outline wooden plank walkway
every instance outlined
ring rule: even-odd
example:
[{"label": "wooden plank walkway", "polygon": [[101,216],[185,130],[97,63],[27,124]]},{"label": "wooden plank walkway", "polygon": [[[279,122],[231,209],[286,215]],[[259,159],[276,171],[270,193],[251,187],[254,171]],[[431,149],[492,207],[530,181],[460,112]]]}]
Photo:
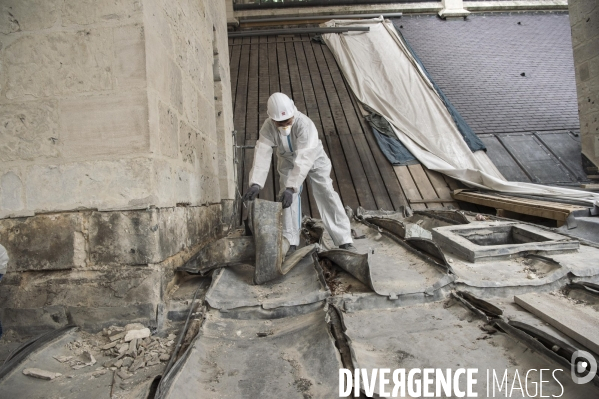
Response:
[{"label": "wooden plank walkway", "polygon": [[556,221],[558,227],[563,225],[568,217],[571,213],[580,210],[587,210],[589,206],[584,206],[561,203],[506,195],[489,192],[480,192],[461,190],[456,190],[453,195],[455,199],[489,207],[496,208],[499,216],[504,216],[514,218],[514,215],[510,215],[503,213],[506,211],[519,214],[539,217]]},{"label": "wooden plank walkway", "polygon": [[[333,167],[331,175],[335,189],[339,194],[344,205],[354,208],[397,210],[403,205],[409,205],[414,209],[434,209],[446,207],[459,208],[450,191],[461,187],[459,183],[418,165],[394,166],[389,163],[381,151],[360,105],[351,92],[330,50],[324,45],[311,41],[309,35],[281,35],[275,36],[230,39],[229,44],[234,119],[238,145],[254,145],[260,128],[266,118],[266,102],[271,93],[281,91],[293,98],[299,111],[309,116],[316,125],[325,151],[331,160]],[[253,161],[253,149],[245,149],[244,154],[239,154],[237,169],[240,194],[247,190],[249,172]],[[273,155],[272,170],[259,197],[270,200],[275,200],[280,190],[275,158]],[[304,183],[302,198],[303,214],[315,217],[320,217],[308,184]]]}]

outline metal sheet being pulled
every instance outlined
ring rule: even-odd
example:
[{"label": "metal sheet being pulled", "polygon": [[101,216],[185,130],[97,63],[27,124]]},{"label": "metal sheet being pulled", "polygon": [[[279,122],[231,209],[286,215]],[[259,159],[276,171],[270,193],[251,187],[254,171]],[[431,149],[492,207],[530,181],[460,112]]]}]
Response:
[{"label": "metal sheet being pulled", "polygon": [[312,256],[308,254],[291,271],[284,276],[260,285],[254,285],[252,281],[254,276],[254,267],[246,264],[237,265],[221,269],[215,273],[212,284],[206,296],[206,300],[211,307],[221,310],[227,310],[245,307],[260,307],[264,309],[271,309],[309,304],[321,301],[328,297],[330,293],[320,274],[317,270]]},{"label": "metal sheet being pulled", "polygon": [[284,242],[282,232],[282,207],[281,203],[257,199],[250,202],[248,217],[249,225],[255,240],[256,260],[256,266],[254,274],[254,283],[261,284],[274,279],[284,274],[281,268],[284,258],[284,256],[288,249],[288,243],[285,239],[285,249],[283,246]]},{"label": "metal sheet being pulled", "polygon": [[[432,367],[443,370],[450,369],[454,372],[461,368],[478,368],[474,390],[481,397],[487,397],[487,370],[495,370],[500,381],[507,369],[509,394],[517,370],[521,384],[525,383],[527,370],[538,370],[529,374],[529,387],[532,393],[532,381],[539,383],[539,369],[564,369],[562,365],[553,362],[532,351],[528,347],[505,334],[498,332],[490,335],[480,328],[485,324],[457,302],[449,303],[438,302],[402,308],[373,311],[360,311],[343,315],[344,322],[354,357],[354,368],[365,368],[370,372],[373,368],[406,369],[406,376],[410,369]],[[598,392],[591,384],[577,385],[572,382],[570,370],[556,371],[557,377],[564,388],[564,398],[586,398],[597,397]],[[543,395],[559,397],[562,389],[551,376],[548,370],[543,376]],[[496,391],[497,397],[524,398],[516,380],[516,389],[511,392],[511,397]],[[379,394],[378,378],[374,393]]]},{"label": "metal sheet being pulled", "polygon": [[[354,240],[354,245],[357,249],[358,253],[335,249],[319,253],[319,256],[327,258],[370,287],[379,295],[388,296],[393,299],[400,295],[428,292],[429,294],[453,281],[453,276],[446,273],[439,267],[428,262],[387,236],[375,229],[358,222],[352,221],[352,228],[361,232],[366,238]],[[325,231],[323,239],[326,242],[330,239]]]},{"label": "metal sheet being pulled", "polygon": [[242,320],[221,318],[214,312],[209,312],[188,356],[182,360],[181,368],[164,397],[175,399],[195,398],[248,398],[277,399],[338,398],[338,374],[342,364],[325,319],[326,314],[322,308],[309,314],[273,320]]}]

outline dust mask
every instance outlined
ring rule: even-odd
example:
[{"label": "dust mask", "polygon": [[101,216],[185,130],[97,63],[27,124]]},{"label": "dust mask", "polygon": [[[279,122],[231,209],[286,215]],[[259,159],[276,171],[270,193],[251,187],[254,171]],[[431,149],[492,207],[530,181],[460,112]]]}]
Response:
[{"label": "dust mask", "polygon": [[281,135],[286,136],[288,136],[290,134],[291,130],[291,126],[286,126],[284,127],[278,127],[278,129]]}]

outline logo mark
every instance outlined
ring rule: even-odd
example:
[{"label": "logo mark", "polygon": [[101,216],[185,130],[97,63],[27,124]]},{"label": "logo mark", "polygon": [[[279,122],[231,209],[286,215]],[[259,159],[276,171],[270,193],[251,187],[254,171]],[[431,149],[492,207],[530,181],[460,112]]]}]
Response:
[{"label": "logo mark", "polygon": [[571,359],[571,376],[575,384],[585,384],[589,382],[594,378],[597,373],[597,362],[595,358],[589,353],[585,351],[578,350],[573,353]]},{"label": "logo mark", "polygon": [[282,115],[286,115],[286,112],[284,111],[282,111]]}]

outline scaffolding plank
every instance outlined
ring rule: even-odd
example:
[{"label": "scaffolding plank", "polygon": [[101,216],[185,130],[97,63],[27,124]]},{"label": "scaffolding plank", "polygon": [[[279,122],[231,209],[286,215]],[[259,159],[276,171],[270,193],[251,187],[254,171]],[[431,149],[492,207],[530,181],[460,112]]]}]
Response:
[{"label": "scaffolding plank", "polygon": [[329,107],[319,67],[315,57],[315,46],[320,46],[320,44],[312,43],[303,43],[307,46],[304,47],[313,87],[323,128],[323,134],[327,142],[330,153],[330,157],[336,177],[339,190],[338,192],[344,205],[352,207],[354,209],[359,206],[358,199],[347,162],[343,153]]},{"label": "scaffolding plank", "polygon": [[[381,176],[382,183],[386,190],[389,198],[392,204],[392,208],[378,207],[386,210],[399,210],[401,206],[408,206],[407,200],[400,186],[396,175],[393,169],[393,165],[389,162],[380,149],[369,124],[362,115],[361,108],[353,93],[350,93],[355,108],[359,111],[360,115],[358,119],[363,129],[365,138],[371,151],[373,157]],[[378,206],[378,197],[376,197],[377,205]]]},{"label": "scaffolding plank", "polygon": [[[400,185],[403,190],[408,201],[413,200],[422,200],[423,198],[420,193],[417,187],[407,166],[394,166],[393,168],[397,176]],[[410,205],[411,208],[415,210],[421,210],[426,209],[426,205],[419,203],[415,203],[414,205]]]},{"label": "scaffolding plank", "polygon": [[454,199],[494,208],[522,214],[536,216],[554,220],[563,223],[573,211],[587,209],[587,207],[546,201],[500,195],[489,193],[471,192],[460,190],[456,190],[453,194]]},{"label": "scaffolding plank", "polygon": [[531,293],[520,295],[514,297],[514,301],[519,305],[570,337],[582,344],[596,353],[599,353],[599,330],[597,327],[599,324],[599,313],[596,313],[594,318],[591,314],[584,312],[576,307],[571,303],[567,304],[560,300],[548,294]]},{"label": "scaffolding plank", "polygon": [[[437,199],[439,198],[427,176],[421,164],[414,165],[408,165],[408,168],[419,191],[422,196],[422,199]],[[429,203],[427,206],[429,209],[442,208],[442,206],[438,203]]]},{"label": "scaffolding plank", "polygon": [[428,177],[431,183],[439,198],[447,201],[443,201],[443,206],[446,207],[450,205],[459,210],[459,205],[455,202],[451,196],[451,191],[446,181],[444,180],[443,175],[438,172],[423,168]]},{"label": "scaffolding plank", "polygon": [[375,209],[392,209],[391,201],[383,183],[382,178],[366,140],[364,131],[359,119],[361,115],[352,100],[348,88],[337,63],[328,47],[321,46],[324,55],[330,71],[332,79],[342,107],[350,134],[351,134],[367,179],[369,184],[374,203]]},{"label": "scaffolding plank", "polygon": [[[335,71],[339,72],[337,64],[332,65],[328,65],[324,56],[324,48],[329,49],[324,46],[314,47],[316,59],[320,68],[326,94],[333,117],[336,128],[336,132],[339,136],[340,141],[343,148],[343,152],[347,161],[358,198],[360,206],[369,209],[376,209],[376,205],[363,164],[360,162],[360,158],[355,144],[350,133],[351,128],[356,126],[350,126],[347,121],[345,112],[332,77]],[[350,104],[352,111],[354,106]]]}]

